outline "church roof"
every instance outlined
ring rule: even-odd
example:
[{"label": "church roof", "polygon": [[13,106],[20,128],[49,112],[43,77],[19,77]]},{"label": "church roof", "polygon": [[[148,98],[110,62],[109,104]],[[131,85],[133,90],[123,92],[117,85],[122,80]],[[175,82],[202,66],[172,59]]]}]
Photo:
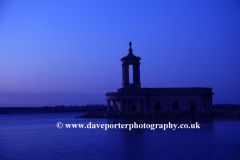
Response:
[{"label": "church roof", "polygon": [[132,52],[132,47],[131,49],[132,44],[130,40],[129,45],[130,47],[128,55],[122,58],[121,61],[126,60],[139,60],[142,58],[135,56]]}]

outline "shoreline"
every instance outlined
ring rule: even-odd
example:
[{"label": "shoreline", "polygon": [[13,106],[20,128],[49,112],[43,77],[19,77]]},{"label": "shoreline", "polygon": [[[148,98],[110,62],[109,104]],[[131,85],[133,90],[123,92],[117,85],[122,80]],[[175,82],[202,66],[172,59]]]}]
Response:
[{"label": "shoreline", "polygon": [[88,112],[82,116],[76,117],[74,118],[151,118],[170,117],[240,117],[240,109],[213,109],[213,110],[193,111],[185,110],[187,111],[144,111],[136,112],[138,111],[119,112],[102,112],[98,111],[92,112]]},{"label": "shoreline", "polygon": [[88,106],[70,107],[0,107],[0,114],[22,114],[39,113],[63,113],[76,112],[80,112],[97,111],[106,111],[107,106],[99,106],[95,105],[97,106]]}]

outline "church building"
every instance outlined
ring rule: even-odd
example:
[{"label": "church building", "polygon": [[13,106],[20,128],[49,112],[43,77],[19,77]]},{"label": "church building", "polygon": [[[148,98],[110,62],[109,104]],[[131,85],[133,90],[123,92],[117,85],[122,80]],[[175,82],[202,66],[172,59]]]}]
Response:
[{"label": "church building", "polygon": [[[212,105],[212,94],[213,96],[212,88],[195,87],[193,88],[141,88],[140,77],[140,62],[141,58],[136,56],[132,53],[131,42],[129,44],[130,48],[129,50],[129,54],[121,59],[122,63],[122,88],[120,88],[115,92],[107,92],[106,96],[107,98],[107,110],[116,112],[135,111],[147,111],[158,110],[162,111],[185,110],[194,110],[198,111],[211,109]],[[133,71],[133,75],[129,75],[129,66],[132,65]],[[129,83],[129,76],[133,76],[133,83]],[[110,104],[112,100],[112,106]]]}]

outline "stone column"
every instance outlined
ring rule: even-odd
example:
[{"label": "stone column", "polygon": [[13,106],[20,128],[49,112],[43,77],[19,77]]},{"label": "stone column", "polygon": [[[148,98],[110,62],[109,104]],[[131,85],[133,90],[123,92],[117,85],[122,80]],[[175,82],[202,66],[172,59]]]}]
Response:
[{"label": "stone column", "polygon": [[200,105],[202,109],[203,107],[203,110],[207,110],[206,109],[204,105],[203,99],[201,97],[200,101]]},{"label": "stone column", "polygon": [[117,107],[115,108],[117,108],[117,112],[120,112],[120,104],[119,106],[120,102],[119,100],[116,101],[117,105],[116,103]]},{"label": "stone column", "polygon": [[169,106],[169,101],[170,100],[166,99],[166,107],[167,111],[170,111]]},{"label": "stone column", "polygon": [[182,110],[186,110],[185,99],[182,99]]},{"label": "stone column", "polygon": [[[137,80],[138,75],[137,66],[136,64],[133,64],[133,83],[136,85],[137,85],[138,81],[137,83],[138,78]],[[138,86],[136,86],[136,87],[137,87]]]},{"label": "stone column", "polygon": [[128,88],[129,82],[129,65],[125,63],[123,63],[122,66],[122,88]]},{"label": "stone column", "polygon": [[110,100],[107,100],[107,110],[109,113],[110,109]]},{"label": "stone column", "polygon": [[125,82],[126,84],[125,79],[125,68],[123,64],[122,66],[122,88],[125,88]]},{"label": "stone column", "polygon": [[168,99],[168,109],[169,111],[173,111],[173,104],[171,99]]},{"label": "stone column", "polygon": [[123,110],[123,100],[120,100],[119,103],[119,112],[122,112]]},{"label": "stone column", "polygon": [[140,64],[139,62],[138,69],[138,78],[137,76],[138,80],[138,88],[141,88],[140,77]]},{"label": "stone column", "polygon": [[133,82],[136,88],[141,88],[140,83],[140,63],[134,63],[133,66]]},{"label": "stone column", "polygon": [[187,110],[191,110],[190,103],[191,102],[187,99],[185,99],[186,109]]},{"label": "stone column", "polygon": [[139,99],[139,110],[136,111],[142,111],[141,103],[141,99]]},{"label": "stone column", "polygon": [[144,99],[144,111],[147,111],[148,110],[147,105],[147,99]]},{"label": "stone column", "polygon": [[116,104],[116,100],[113,100],[113,111],[116,112],[117,110]]},{"label": "stone column", "polygon": [[126,65],[125,70],[125,83],[127,83],[127,87],[128,89],[129,81],[129,65]]}]

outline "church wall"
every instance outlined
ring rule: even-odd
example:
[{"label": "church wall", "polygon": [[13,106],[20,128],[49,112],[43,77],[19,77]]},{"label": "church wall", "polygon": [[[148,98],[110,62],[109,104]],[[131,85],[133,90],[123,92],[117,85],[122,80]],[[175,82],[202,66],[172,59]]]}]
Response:
[{"label": "church wall", "polygon": [[204,96],[203,100],[203,104],[204,102],[205,109],[210,109],[212,104],[212,99],[211,95],[204,95],[203,98]]},{"label": "church wall", "polygon": [[137,99],[133,100],[129,100],[128,107],[129,105],[128,110],[131,111],[131,108],[132,110],[134,105],[136,107],[136,111],[141,111],[141,106],[139,101],[141,100],[135,100]]},{"label": "church wall", "polygon": [[111,102],[110,104],[114,103],[116,107],[116,109],[112,108],[110,110],[122,112],[127,111],[131,111],[131,108],[133,105],[136,106],[136,111],[152,111],[156,110],[167,111],[173,111],[174,109],[174,102],[176,106],[176,102],[177,104],[177,110],[183,110],[181,111],[188,110],[192,110],[201,111],[205,109],[211,109],[212,103],[212,96],[210,95],[206,95],[202,94],[198,95],[188,95],[184,94],[180,95],[176,95],[172,94],[174,95],[153,95],[149,96],[145,95],[141,95],[137,96],[138,95],[126,96],[109,96],[107,100]]},{"label": "church wall", "polygon": [[[164,96],[160,95],[162,96],[149,96],[148,101],[148,110],[156,110],[156,103],[159,102],[161,107],[161,111],[173,111],[173,103],[176,102],[177,102],[177,110],[192,110],[191,105],[191,104],[195,104],[195,109],[196,111],[200,111],[204,109],[204,106],[211,106],[212,105],[211,100],[211,96],[205,97],[205,100],[202,99],[200,95],[182,95]],[[209,108],[211,107],[207,107]]]}]

